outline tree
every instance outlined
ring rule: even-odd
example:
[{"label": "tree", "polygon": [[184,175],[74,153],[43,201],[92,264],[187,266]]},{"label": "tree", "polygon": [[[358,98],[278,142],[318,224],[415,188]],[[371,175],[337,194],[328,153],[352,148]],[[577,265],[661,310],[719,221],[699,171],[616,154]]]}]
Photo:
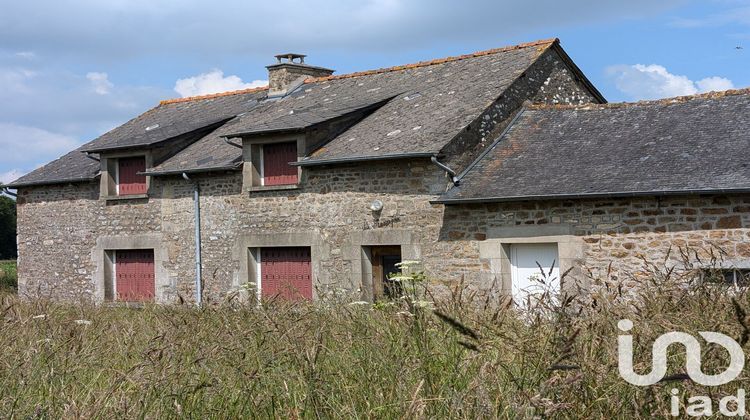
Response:
[{"label": "tree", "polygon": [[10,197],[0,195],[0,260],[7,259],[15,259],[17,255],[16,228],[17,219],[16,210],[16,202]]}]

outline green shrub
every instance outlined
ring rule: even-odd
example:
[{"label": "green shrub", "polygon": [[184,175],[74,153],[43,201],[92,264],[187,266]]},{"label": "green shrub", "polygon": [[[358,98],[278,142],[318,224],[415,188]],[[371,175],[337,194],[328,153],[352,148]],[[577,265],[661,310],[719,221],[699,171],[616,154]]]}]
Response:
[{"label": "green shrub", "polygon": [[6,290],[15,291],[17,288],[17,278],[16,261],[0,261],[0,292]]}]

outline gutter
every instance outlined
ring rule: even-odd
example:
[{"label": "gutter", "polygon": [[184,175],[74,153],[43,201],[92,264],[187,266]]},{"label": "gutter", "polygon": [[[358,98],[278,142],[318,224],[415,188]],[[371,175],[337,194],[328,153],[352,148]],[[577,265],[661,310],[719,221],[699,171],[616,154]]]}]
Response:
[{"label": "gutter", "polygon": [[55,180],[41,181],[18,183],[13,183],[4,185],[5,188],[16,189],[26,187],[39,186],[50,185],[65,184],[87,182],[93,181],[100,174],[98,174],[90,178],[79,178],[67,179]]},{"label": "gutter", "polygon": [[172,175],[193,174],[210,172],[221,171],[225,171],[238,170],[240,165],[241,164],[234,164],[232,165],[228,165],[212,167],[189,169],[179,169],[163,171],[153,171],[139,172],[138,175],[153,176],[167,176]]},{"label": "gutter", "polygon": [[622,198],[651,196],[655,197],[664,196],[695,195],[720,194],[737,194],[750,193],[750,188],[739,188],[737,189],[725,188],[719,189],[698,189],[655,191],[612,192],[590,193],[564,194],[535,195],[519,196],[491,197],[473,198],[441,199],[431,200],[430,203],[435,204],[454,205],[459,204],[475,204],[505,202],[532,201],[546,201],[570,199]]},{"label": "gutter", "polygon": [[195,290],[195,298],[197,306],[201,307],[202,301],[202,271],[201,248],[201,229],[200,200],[199,182],[190,179],[186,172],[181,174],[183,178],[194,186],[194,212],[195,234],[195,263],[196,267]]},{"label": "gutter", "polygon": [[390,160],[398,159],[421,158],[433,158],[434,153],[417,152],[419,153],[413,153],[395,154],[375,156],[349,157],[345,158],[313,160],[305,161],[291,162],[290,165],[303,167],[329,165],[342,164],[354,162]]}]

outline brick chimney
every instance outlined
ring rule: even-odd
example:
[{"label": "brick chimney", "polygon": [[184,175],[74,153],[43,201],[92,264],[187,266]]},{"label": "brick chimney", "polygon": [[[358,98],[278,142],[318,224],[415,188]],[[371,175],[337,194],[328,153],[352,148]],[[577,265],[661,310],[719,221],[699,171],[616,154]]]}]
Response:
[{"label": "brick chimney", "polygon": [[330,75],[335,71],[326,68],[307,65],[304,61],[306,55],[289,53],[276,55],[277,63],[267,66],[269,77],[269,96],[280,96],[292,91],[300,85],[306,79],[312,77],[321,77]]}]

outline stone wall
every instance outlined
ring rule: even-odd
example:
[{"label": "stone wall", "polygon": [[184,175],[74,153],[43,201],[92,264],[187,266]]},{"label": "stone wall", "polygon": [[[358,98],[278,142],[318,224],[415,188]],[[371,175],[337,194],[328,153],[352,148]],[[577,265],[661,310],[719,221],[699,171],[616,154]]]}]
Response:
[{"label": "stone wall", "polygon": [[[318,296],[341,289],[361,295],[361,269],[355,265],[363,237],[395,241],[413,258],[421,260],[437,292],[464,281],[472,290],[497,292],[504,276],[482,255],[481,247],[493,247],[507,235],[532,239],[547,232],[563,232],[580,240],[579,274],[586,278],[628,281],[647,274],[643,259],[683,267],[680,249],[690,248],[692,263],[710,263],[713,254],[721,265],[750,267],[750,195],[580,200],[447,206],[429,204],[445,181],[445,174],[427,160],[406,162],[385,162],[307,169],[304,186],[292,191],[242,192],[240,172],[198,176],[201,192],[204,296],[207,301],[219,302],[249,280],[242,268],[247,249],[241,249],[247,235],[286,236],[290,242],[300,235],[316,236],[325,245],[319,254]],[[52,296],[66,300],[96,299],[101,253],[96,251],[98,238],[158,236],[167,249],[162,267],[169,290],[160,301],[174,301],[178,294],[188,301],[194,297],[194,250],[192,185],[177,178],[155,178],[149,200],[100,201],[96,183],[22,189],[19,198],[19,280],[21,294]],[[377,198],[385,203],[381,214],[373,214],[368,205]]]},{"label": "stone wall", "polygon": [[[532,238],[545,230],[565,233],[581,239],[580,274],[589,280],[600,281],[606,280],[632,282],[649,276],[650,269],[645,260],[662,267],[675,267],[680,270],[712,265],[716,266],[750,268],[750,195],[716,196],[686,196],[527,202],[450,206],[446,210],[438,240],[456,243],[461,252],[460,256],[464,261],[481,260],[478,240],[489,241],[497,238],[499,233]],[[473,278],[480,280],[481,272],[487,270],[486,264],[477,263],[470,267]]]}]

